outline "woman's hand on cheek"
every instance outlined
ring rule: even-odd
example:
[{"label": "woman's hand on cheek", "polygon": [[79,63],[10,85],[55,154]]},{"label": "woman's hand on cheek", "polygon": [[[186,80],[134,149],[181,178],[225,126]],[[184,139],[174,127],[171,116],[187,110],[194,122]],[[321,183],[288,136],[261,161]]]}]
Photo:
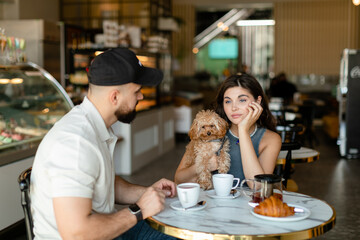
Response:
[{"label": "woman's hand on cheek", "polygon": [[258,120],[261,115],[261,114],[263,110],[262,106],[258,103],[257,102],[253,102],[249,105],[254,109],[253,116],[254,120],[255,119],[254,123]]},{"label": "woman's hand on cheek", "polygon": [[251,103],[250,103],[247,109],[248,111],[248,113],[241,122],[238,123],[239,128],[242,127],[246,128],[248,130],[252,125],[256,123],[256,122],[259,118],[262,112],[262,108],[258,103],[254,102],[253,102]]}]

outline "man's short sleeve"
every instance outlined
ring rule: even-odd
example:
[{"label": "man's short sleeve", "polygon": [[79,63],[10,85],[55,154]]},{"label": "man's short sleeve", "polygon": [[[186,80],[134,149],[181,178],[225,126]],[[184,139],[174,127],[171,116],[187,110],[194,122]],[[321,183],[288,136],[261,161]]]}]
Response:
[{"label": "man's short sleeve", "polygon": [[77,136],[69,136],[53,145],[53,149],[50,152],[47,170],[48,168],[51,184],[51,197],[79,197],[92,198],[93,194],[94,185],[99,173],[99,165],[97,160],[98,154],[96,150],[91,145],[87,140]]}]

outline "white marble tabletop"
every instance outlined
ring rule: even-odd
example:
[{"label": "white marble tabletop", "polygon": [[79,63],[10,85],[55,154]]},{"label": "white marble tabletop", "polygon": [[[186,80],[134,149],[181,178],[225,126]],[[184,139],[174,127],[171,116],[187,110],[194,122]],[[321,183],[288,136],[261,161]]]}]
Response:
[{"label": "white marble tabletop", "polygon": [[285,222],[266,220],[256,217],[250,212],[253,208],[248,205],[250,198],[242,194],[238,198],[222,199],[209,197],[208,192],[201,191],[200,200],[205,200],[207,204],[204,209],[197,211],[193,211],[175,210],[170,207],[171,202],[179,201],[177,197],[167,199],[165,210],[153,217],[148,219],[149,224],[154,228],[167,234],[183,239],[267,239],[308,239],[323,234],[334,227],[336,215],[335,211],[330,205],[323,201],[309,196],[297,193],[284,191],[284,202],[304,207],[310,210],[310,215],[306,219],[297,221]]}]

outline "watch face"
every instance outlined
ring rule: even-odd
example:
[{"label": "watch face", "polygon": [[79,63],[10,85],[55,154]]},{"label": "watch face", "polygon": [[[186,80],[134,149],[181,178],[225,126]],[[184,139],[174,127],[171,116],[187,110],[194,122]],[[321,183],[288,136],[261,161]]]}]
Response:
[{"label": "watch face", "polygon": [[129,206],[129,208],[134,214],[140,211],[140,209],[138,205],[137,204],[133,204]]}]

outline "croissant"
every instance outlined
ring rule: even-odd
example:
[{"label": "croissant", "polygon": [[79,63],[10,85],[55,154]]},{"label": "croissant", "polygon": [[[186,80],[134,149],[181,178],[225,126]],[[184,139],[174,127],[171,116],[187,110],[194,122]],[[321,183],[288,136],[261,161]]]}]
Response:
[{"label": "croissant", "polygon": [[295,214],[294,207],[290,207],[285,203],[284,203],[279,199],[273,196],[269,197],[271,198],[266,199],[257,206],[254,208],[254,212],[258,214],[267,216],[272,217],[284,217],[291,216]]}]

